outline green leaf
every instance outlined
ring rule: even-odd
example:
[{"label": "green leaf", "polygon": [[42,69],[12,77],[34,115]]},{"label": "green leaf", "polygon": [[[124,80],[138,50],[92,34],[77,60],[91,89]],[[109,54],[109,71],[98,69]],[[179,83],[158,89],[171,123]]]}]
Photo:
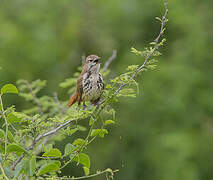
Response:
[{"label": "green leaf", "polygon": [[161,18],[157,17],[155,17],[155,19],[160,21],[161,22],[162,22]]},{"label": "green leaf", "polygon": [[4,130],[0,129],[0,137],[1,139],[5,139],[5,134]]},{"label": "green leaf", "polygon": [[8,114],[7,118],[7,122],[10,123],[20,122],[21,120],[21,118],[17,117],[15,113],[16,112],[12,112]]},{"label": "green leaf", "polygon": [[5,153],[5,148],[4,147],[0,145],[0,151],[3,153],[1,154]]},{"label": "green leaf", "polygon": [[90,169],[86,167],[83,167],[84,172],[86,176],[88,176],[90,172]]},{"label": "green leaf", "polygon": [[0,110],[2,110],[2,105],[0,103]]},{"label": "green leaf", "polygon": [[76,150],[76,148],[73,144],[69,143],[68,144],[67,143],[65,147],[64,154],[65,156],[69,155]]},{"label": "green leaf", "polygon": [[114,124],[116,122],[112,120],[106,120],[104,123],[105,125]]},{"label": "green leaf", "polygon": [[44,144],[42,144],[42,149],[43,147],[44,152],[51,151],[49,150],[53,149],[53,144],[48,144],[44,146]]},{"label": "green leaf", "polygon": [[45,164],[43,166],[42,165],[38,171],[37,175],[40,176],[40,175],[52,172],[59,170],[59,169],[61,165],[60,161],[56,161],[52,162]]},{"label": "green leaf", "polygon": [[90,118],[89,122],[89,126],[91,126],[95,121],[91,118]]},{"label": "green leaf", "polygon": [[55,148],[54,148],[52,149],[51,149],[43,154],[42,156],[45,157],[61,157],[61,153],[59,149]]},{"label": "green leaf", "polygon": [[82,164],[83,166],[89,169],[90,167],[90,159],[88,155],[84,153],[81,153],[72,160],[76,161],[78,163]]},{"label": "green leaf", "polygon": [[32,157],[30,160],[29,165],[29,176],[33,176],[35,174],[36,166],[36,156],[35,155],[33,156]]},{"label": "green leaf", "polygon": [[24,148],[17,144],[11,144],[7,146],[7,153],[15,152],[19,157],[23,152],[27,154],[29,153],[24,149]]},{"label": "green leaf", "polygon": [[14,172],[14,179],[18,179],[18,177],[23,169],[23,168],[25,161],[26,160],[21,160],[21,162],[17,164],[17,165]]},{"label": "green leaf", "polygon": [[17,87],[12,84],[7,84],[5,85],[1,88],[1,93],[2,95],[7,93],[11,93],[18,94],[18,89],[16,88]]},{"label": "green leaf", "polygon": [[29,176],[33,176],[35,174],[36,164],[36,159],[35,155],[29,158],[25,158],[22,163],[22,167],[21,171],[22,171]]},{"label": "green leaf", "polygon": [[104,135],[109,133],[108,132],[106,129],[93,129],[91,133],[91,136],[100,136],[98,137],[104,138]]},{"label": "green leaf", "polygon": [[86,140],[84,140],[80,138],[77,139],[71,144],[76,145],[83,145],[85,141]]},{"label": "green leaf", "polygon": [[8,139],[12,142],[14,140],[13,133],[12,135],[11,131],[8,130],[7,136],[8,134]]}]

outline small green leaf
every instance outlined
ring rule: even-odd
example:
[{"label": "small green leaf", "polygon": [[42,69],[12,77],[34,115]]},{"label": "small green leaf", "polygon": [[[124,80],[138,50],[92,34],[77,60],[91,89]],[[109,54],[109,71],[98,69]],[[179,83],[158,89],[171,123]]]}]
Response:
[{"label": "small green leaf", "polygon": [[155,19],[160,21],[161,22],[162,22],[161,18],[157,17],[155,17]]},{"label": "small green leaf", "polygon": [[106,129],[93,129],[91,133],[91,136],[101,136],[99,137],[104,138],[104,135],[109,133],[108,132]]},{"label": "small green leaf", "polygon": [[45,157],[61,157],[61,153],[59,149],[55,148],[54,148],[52,149],[51,149],[43,154],[42,156]]},{"label": "small green leaf", "polygon": [[104,124],[106,125],[113,124],[116,122],[112,120],[106,120]]},{"label": "small green leaf", "polygon": [[86,140],[84,140],[80,138],[77,139],[71,144],[76,145],[83,145],[85,141]]},{"label": "small green leaf", "polygon": [[29,176],[33,176],[35,174],[36,166],[36,156],[35,155],[33,156],[32,157],[30,160],[29,165]]},{"label": "small green leaf", "polygon": [[18,177],[23,169],[23,168],[25,161],[26,160],[21,160],[21,162],[17,164],[17,165],[14,172],[14,179],[18,179]]},{"label": "small green leaf", "polygon": [[17,144],[11,144],[7,146],[7,153],[15,152],[19,157],[23,152],[27,154],[29,153],[24,149],[24,148]]},{"label": "small green leaf", "polygon": [[82,164],[83,166],[88,168],[89,170],[90,166],[90,159],[88,155],[84,153],[81,153],[72,160],[76,161],[78,163]]},{"label": "small green leaf", "polygon": [[0,151],[3,153],[1,154],[5,153],[5,148],[4,147],[0,145]]},{"label": "small green leaf", "polygon": [[44,146],[44,144],[42,144],[42,149],[43,147],[44,152],[51,151],[49,150],[53,149],[53,144],[48,144]]},{"label": "small green leaf", "polygon": [[86,167],[83,167],[84,172],[86,176],[88,176],[90,172],[90,169]]},{"label": "small green leaf", "polygon": [[56,161],[52,162],[45,164],[43,166],[42,165],[38,171],[37,176],[41,176],[40,175],[52,172],[59,170],[59,169],[61,165],[60,161]]},{"label": "small green leaf", "polygon": [[18,89],[16,88],[17,87],[12,84],[7,84],[5,85],[1,88],[1,93],[2,95],[7,93],[11,93],[18,94]]},{"label": "small green leaf", "polygon": [[67,143],[65,147],[64,154],[65,156],[69,155],[76,150],[76,148],[73,144],[69,143],[68,144]]},{"label": "small green leaf", "polygon": [[22,169],[26,175],[27,174],[29,176],[33,176],[35,173],[36,163],[36,159],[35,155],[33,156],[29,158],[29,157],[24,159],[22,163]]},{"label": "small green leaf", "polygon": [[8,139],[12,142],[14,140],[13,133],[12,135],[11,131],[8,130],[7,136],[8,134]]},{"label": "small green leaf", "polygon": [[7,118],[7,122],[10,123],[20,122],[21,120],[21,118],[17,117],[15,113],[16,112],[12,112],[8,114]]},{"label": "small green leaf", "polygon": [[5,139],[5,134],[4,130],[0,129],[0,137],[1,139]]},{"label": "small green leaf", "polygon": [[90,118],[89,122],[89,126],[91,126],[95,121],[91,118]]},{"label": "small green leaf", "polygon": [[2,110],[2,105],[0,103],[0,110]]}]

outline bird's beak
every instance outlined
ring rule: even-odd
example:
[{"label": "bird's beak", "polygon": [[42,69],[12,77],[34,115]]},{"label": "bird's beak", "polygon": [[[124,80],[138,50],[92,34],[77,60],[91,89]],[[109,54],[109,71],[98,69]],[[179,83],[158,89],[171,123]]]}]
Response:
[{"label": "bird's beak", "polygon": [[102,64],[100,62],[100,58],[96,59],[94,62],[97,64]]}]

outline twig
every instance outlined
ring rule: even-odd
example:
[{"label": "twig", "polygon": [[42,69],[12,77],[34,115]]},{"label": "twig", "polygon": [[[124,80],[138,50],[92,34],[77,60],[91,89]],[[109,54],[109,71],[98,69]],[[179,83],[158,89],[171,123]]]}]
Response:
[{"label": "twig", "polygon": [[117,56],[117,50],[113,50],[111,58],[110,56],[107,61],[106,61],[102,70],[102,72],[105,72],[108,68],[109,66],[112,62]]},{"label": "twig", "polygon": [[3,168],[1,162],[0,164],[0,168],[2,172],[3,177],[7,180],[9,180],[9,179],[6,175]]},{"label": "twig", "polygon": [[107,173],[105,174],[109,173],[113,176],[115,175],[113,174],[117,172],[120,170],[115,170],[113,171],[109,169],[107,169],[101,172],[86,176],[77,177],[69,178],[65,178],[61,177],[60,180],[76,180],[85,179],[98,176]]}]

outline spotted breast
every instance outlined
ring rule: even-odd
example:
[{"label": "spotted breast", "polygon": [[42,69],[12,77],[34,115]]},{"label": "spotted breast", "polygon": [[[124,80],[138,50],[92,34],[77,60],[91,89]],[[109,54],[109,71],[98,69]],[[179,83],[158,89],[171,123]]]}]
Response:
[{"label": "spotted breast", "polygon": [[82,84],[83,89],[82,98],[83,101],[89,101],[93,104],[96,104],[99,100],[101,95],[104,88],[104,85],[102,75],[99,73],[96,74],[92,73],[87,72],[89,73],[85,73],[83,77]]}]

